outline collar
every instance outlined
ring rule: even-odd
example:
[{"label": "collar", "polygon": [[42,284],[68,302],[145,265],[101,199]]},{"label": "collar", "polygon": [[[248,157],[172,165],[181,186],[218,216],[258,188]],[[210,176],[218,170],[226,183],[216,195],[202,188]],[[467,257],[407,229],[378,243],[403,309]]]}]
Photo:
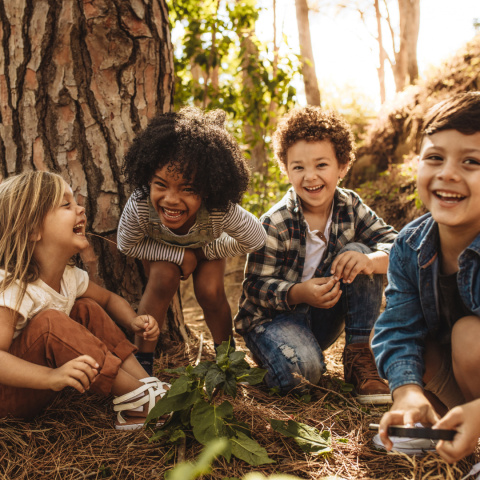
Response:
[{"label": "collar", "polygon": [[[413,249],[418,252],[418,264],[420,268],[425,268],[431,264],[435,259],[438,252],[439,238],[438,225],[433,219],[430,213],[426,219],[413,229],[412,233],[405,242]],[[480,233],[466,249],[467,250],[471,250],[480,255]]]}]

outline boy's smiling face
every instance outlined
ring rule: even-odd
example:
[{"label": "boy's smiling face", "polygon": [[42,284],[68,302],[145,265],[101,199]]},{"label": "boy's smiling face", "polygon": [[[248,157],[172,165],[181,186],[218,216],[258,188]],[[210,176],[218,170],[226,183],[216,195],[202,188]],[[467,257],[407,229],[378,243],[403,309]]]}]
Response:
[{"label": "boy's smiling face", "polygon": [[296,193],[302,200],[302,206],[309,211],[313,212],[329,208],[333,199],[339,178],[343,178],[346,174],[348,170],[348,165],[339,165],[332,143],[328,140],[316,141],[308,142],[304,140],[300,140],[291,146],[287,152],[287,175]]},{"label": "boy's smiling face", "polygon": [[480,232],[480,132],[470,135],[465,135],[454,129],[442,131],[426,136],[423,140],[420,154],[417,181],[419,195],[422,201],[431,213],[435,221],[441,226],[475,228],[475,224]]}]

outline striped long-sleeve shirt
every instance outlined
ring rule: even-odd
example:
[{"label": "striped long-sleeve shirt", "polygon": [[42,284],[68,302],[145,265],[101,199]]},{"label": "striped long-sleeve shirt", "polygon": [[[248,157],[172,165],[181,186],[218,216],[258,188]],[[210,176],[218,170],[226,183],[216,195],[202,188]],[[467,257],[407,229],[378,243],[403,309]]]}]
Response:
[{"label": "striped long-sleeve shirt", "polygon": [[[266,233],[259,220],[237,204],[232,204],[227,211],[215,211],[209,212],[212,229],[215,240],[202,248],[204,253],[208,260],[226,258],[257,251],[265,245],[266,239]],[[117,240],[119,250],[128,256],[151,261],[167,261],[181,265],[183,261],[185,248],[173,246],[160,242],[148,236],[149,212],[148,199],[142,199],[139,192],[135,191],[128,200],[123,212],[119,223]],[[191,228],[188,233],[201,230],[204,226],[196,222]],[[166,226],[161,227],[171,233]]]}]

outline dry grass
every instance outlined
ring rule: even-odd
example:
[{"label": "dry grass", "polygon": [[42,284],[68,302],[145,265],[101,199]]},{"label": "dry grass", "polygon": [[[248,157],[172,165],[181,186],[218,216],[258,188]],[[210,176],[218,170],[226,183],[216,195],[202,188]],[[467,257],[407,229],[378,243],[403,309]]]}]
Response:
[{"label": "dry grass", "polygon": [[[236,417],[249,424],[256,439],[269,453],[277,464],[254,468],[233,458],[229,465],[223,460],[215,462],[213,474],[204,478],[220,480],[226,477],[240,477],[252,470],[259,470],[265,473],[284,472],[308,479],[316,479],[335,474],[344,479],[459,479],[471,468],[471,462],[463,461],[455,466],[446,465],[434,454],[414,459],[399,455],[388,455],[371,449],[370,443],[373,433],[368,430],[368,424],[378,421],[384,409],[374,408],[365,412],[350,406],[354,401],[349,397],[330,393],[325,390],[339,391],[338,384],[331,379],[335,376],[340,377],[342,344],[340,341],[326,353],[330,369],[313,393],[312,401],[308,404],[301,403],[292,396],[284,398],[269,396],[265,387],[240,387],[238,397],[233,403]],[[65,392],[47,411],[30,424],[9,420],[0,421],[0,478],[7,480],[28,479],[62,479],[80,480],[84,478],[100,479],[103,472],[116,479],[143,479],[162,478],[165,471],[175,463],[175,447],[167,443],[147,444],[148,432],[117,433],[113,428],[114,419],[110,399],[90,395],[86,397],[75,392]],[[292,419],[332,432],[333,453],[326,456],[314,457],[304,454],[293,441],[271,430],[267,418]],[[198,341],[189,347],[179,345],[156,361],[158,369],[183,365],[193,362],[197,354]],[[187,459],[194,459],[202,447],[189,435],[187,441]],[[202,360],[214,358],[211,343],[207,341]],[[337,442],[341,439],[348,439],[348,443]],[[160,374],[161,379],[169,379],[164,375]]]}]

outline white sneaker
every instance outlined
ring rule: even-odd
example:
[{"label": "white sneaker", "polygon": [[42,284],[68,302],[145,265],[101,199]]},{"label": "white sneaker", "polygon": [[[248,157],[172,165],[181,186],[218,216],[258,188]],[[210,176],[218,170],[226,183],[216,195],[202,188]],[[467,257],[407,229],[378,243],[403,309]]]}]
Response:
[{"label": "white sneaker", "polygon": [[[410,455],[421,455],[430,451],[435,451],[438,440],[425,439],[406,437],[397,437],[393,436],[389,438],[393,444],[392,451],[403,453]],[[386,450],[386,449],[378,433],[372,440],[374,447],[380,450]],[[416,427],[423,427],[423,425],[417,422]]]}]

